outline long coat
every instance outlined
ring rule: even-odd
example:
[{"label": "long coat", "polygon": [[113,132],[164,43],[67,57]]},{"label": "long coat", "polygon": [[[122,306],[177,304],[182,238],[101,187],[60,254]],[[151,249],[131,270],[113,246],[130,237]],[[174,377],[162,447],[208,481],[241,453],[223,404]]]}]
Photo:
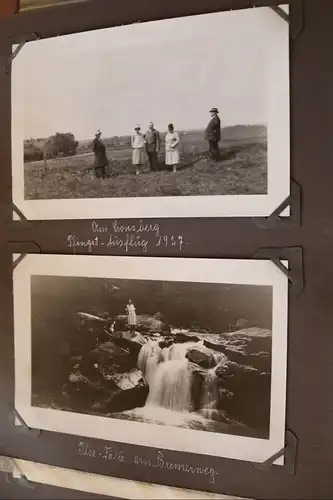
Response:
[{"label": "long coat", "polygon": [[205,139],[208,141],[212,141],[219,142],[221,138],[221,125],[220,118],[216,114],[210,121],[206,129],[205,135]]},{"label": "long coat", "polygon": [[126,310],[128,322],[128,325],[133,326],[135,326],[137,323],[136,309],[134,305],[135,304],[127,304],[126,306]]},{"label": "long coat", "polygon": [[95,156],[94,161],[94,168],[103,167],[107,165],[108,165],[108,160],[106,154],[106,149],[104,144],[100,139],[96,138],[93,140],[92,147]]},{"label": "long coat", "polygon": [[160,136],[159,132],[155,129],[151,130],[148,130],[145,135],[146,145],[146,151],[150,152],[154,152],[159,151],[160,147]]}]

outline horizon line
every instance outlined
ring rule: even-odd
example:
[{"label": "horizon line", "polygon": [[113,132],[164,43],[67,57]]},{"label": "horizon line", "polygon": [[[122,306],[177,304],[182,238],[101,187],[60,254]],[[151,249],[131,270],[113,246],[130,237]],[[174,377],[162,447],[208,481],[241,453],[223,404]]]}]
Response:
[{"label": "horizon line", "polygon": [[[239,124],[222,126],[221,129],[241,127],[252,127],[259,126],[268,128],[266,123],[253,123],[251,124]],[[34,137],[24,138],[24,141],[27,141],[41,139],[47,139],[53,135],[57,133],[73,133],[68,131],[66,132],[55,132],[49,136],[45,137]],[[131,133],[124,134],[118,135],[119,134],[108,135],[104,135],[102,130],[102,135],[107,139],[115,137],[126,137],[130,136],[134,132],[134,128]],[[197,132],[205,130],[205,128],[196,128],[194,129],[174,129],[180,133],[182,132]],[[81,138],[79,139],[74,135],[76,141],[81,142],[90,140],[90,138]],[[158,130],[162,133],[167,132],[167,130]],[[94,137],[93,133],[91,137]]]}]

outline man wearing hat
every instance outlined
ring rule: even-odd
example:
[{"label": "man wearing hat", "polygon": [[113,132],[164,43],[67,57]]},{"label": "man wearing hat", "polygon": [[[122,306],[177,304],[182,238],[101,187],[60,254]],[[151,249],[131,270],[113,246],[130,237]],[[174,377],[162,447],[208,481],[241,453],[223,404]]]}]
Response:
[{"label": "man wearing hat", "polygon": [[217,108],[211,108],[210,113],[212,118],[208,124],[205,134],[205,138],[209,144],[209,151],[212,158],[217,162],[220,158],[219,142],[221,138],[221,124],[220,119],[218,115],[219,112]]},{"label": "man wearing hat", "polygon": [[144,154],[145,139],[144,135],[141,133],[141,129],[140,125],[136,125],[134,129],[134,133],[131,138],[131,146],[133,150],[132,155],[132,163],[136,168],[136,175],[139,175],[140,171],[140,167],[145,164],[145,152]]},{"label": "man wearing hat", "polygon": [[94,162],[93,167],[95,174],[96,178],[102,178],[106,177],[106,168],[108,164],[108,160],[106,154],[106,149],[101,137],[102,132],[98,129],[95,134],[95,138],[92,143],[92,148],[94,155]]},{"label": "man wearing hat", "polygon": [[154,127],[154,122],[149,122],[148,130],[145,135],[146,143],[146,150],[148,158],[150,169],[152,171],[156,171],[158,167],[158,154],[160,147],[160,136],[158,131]]}]

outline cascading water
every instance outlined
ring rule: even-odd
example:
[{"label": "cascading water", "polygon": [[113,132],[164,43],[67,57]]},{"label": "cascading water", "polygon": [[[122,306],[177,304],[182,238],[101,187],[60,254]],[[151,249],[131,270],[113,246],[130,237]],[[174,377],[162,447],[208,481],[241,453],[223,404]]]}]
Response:
[{"label": "cascading water", "polygon": [[207,373],[205,379],[203,390],[202,404],[202,408],[201,413],[205,418],[210,419],[214,416],[214,412],[216,411],[216,406],[218,398],[217,379],[215,369],[210,369]]},{"label": "cascading water", "polygon": [[186,412],[191,410],[191,396],[192,374],[189,368],[185,353],[196,344],[194,343],[174,344],[169,347],[161,349],[156,342],[150,341],[141,348],[138,359],[138,366],[142,372],[149,386],[149,394],[147,399],[146,406],[150,406],[161,407],[178,412]]},{"label": "cascading water", "polygon": [[[142,347],[139,353],[137,363],[149,387],[149,393],[144,407],[140,407],[125,413],[137,421],[199,429],[214,429],[214,416],[219,413],[216,408],[216,401],[218,396],[216,368],[208,369],[196,367],[200,371],[196,373],[195,363],[189,361],[186,356],[188,351],[194,348],[198,351],[202,350],[206,352],[202,341],[179,343],[175,343],[167,347],[161,348],[158,344],[158,340],[149,339]],[[191,393],[195,390],[198,374],[205,378],[202,388],[201,410],[194,411],[194,406]],[[216,365],[222,362],[226,357],[218,352],[213,354]]]},{"label": "cascading water", "polygon": [[217,353],[213,355],[216,366],[212,368],[207,371],[204,383],[201,403],[202,407],[201,413],[205,418],[209,419],[213,419],[218,414],[217,407],[217,403],[219,399],[218,378],[216,372],[217,368],[226,363],[227,359],[225,355],[221,353]]}]

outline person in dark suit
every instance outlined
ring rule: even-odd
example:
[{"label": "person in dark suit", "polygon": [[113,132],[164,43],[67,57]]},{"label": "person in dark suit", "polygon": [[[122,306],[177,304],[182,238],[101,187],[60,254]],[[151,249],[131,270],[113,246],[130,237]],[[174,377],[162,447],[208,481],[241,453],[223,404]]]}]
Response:
[{"label": "person in dark suit", "polygon": [[212,158],[216,161],[220,160],[220,155],[219,142],[221,138],[221,124],[220,119],[218,115],[219,112],[217,108],[211,108],[210,113],[212,118],[208,124],[205,134],[205,138],[209,144],[209,151]]},{"label": "person in dark suit", "polygon": [[98,129],[95,135],[95,138],[92,143],[92,148],[94,155],[94,162],[93,167],[95,174],[96,178],[106,178],[106,168],[108,164],[108,160],[106,154],[106,149],[104,144],[101,138],[101,131]]},{"label": "person in dark suit", "polygon": [[146,151],[149,163],[150,169],[152,171],[156,171],[158,168],[158,154],[160,147],[160,135],[158,131],[154,127],[153,122],[150,122],[149,125],[148,130],[145,135],[145,139]]}]

